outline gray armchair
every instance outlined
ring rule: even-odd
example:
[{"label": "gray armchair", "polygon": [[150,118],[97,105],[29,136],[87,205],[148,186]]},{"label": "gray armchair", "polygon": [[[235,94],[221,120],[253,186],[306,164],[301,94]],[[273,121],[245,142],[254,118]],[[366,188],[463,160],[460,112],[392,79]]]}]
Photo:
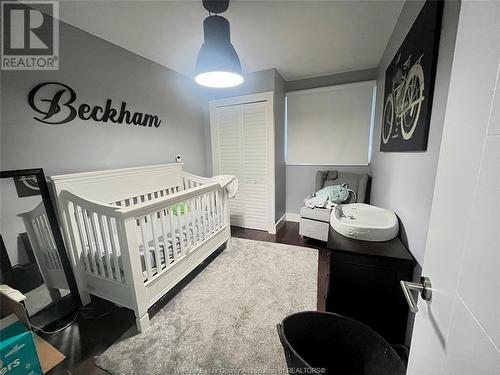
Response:
[{"label": "gray armchair", "polygon": [[[355,202],[363,203],[367,201],[369,193],[368,193],[370,178],[369,174],[358,174],[346,172],[340,172],[336,170],[329,171],[318,171],[316,174],[316,191],[328,186],[335,185],[347,184],[349,189],[353,190],[356,194],[356,198]],[[324,208],[315,208],[313,209],[303,206],[300,211],[300,215],[299,234],[304,237],[314,238],[326,242],[328,237],[330,214],[331,210]],[[354,197],[350,196],[348,203],[354,203]]]},{"label": "gray armchair", "polygon": [[[316,171],[316,191],[328,186],[335,185],[347,184],[349,189],[353,190],[356,194],[357,198],[356,202],[360,203],[364,203],[366,199],[368,184],[370,177],[368,174],[358,174],[347,172],[339,172],[336,170],[332,170],[328,171]],[[350,197],[349,203],[353,203],[353,197]]]}]

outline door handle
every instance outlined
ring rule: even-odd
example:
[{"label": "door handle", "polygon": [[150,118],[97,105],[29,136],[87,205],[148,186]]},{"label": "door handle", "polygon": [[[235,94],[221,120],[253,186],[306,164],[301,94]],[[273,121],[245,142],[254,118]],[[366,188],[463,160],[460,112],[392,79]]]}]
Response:
[{"label": "door handle", "polygon": [[412,290],[415,290],[419,292],[423,300],[427,301],[431,301],[432,297],[432,285],[430,279],[427,277],[421,277],[420,283],[409,282],[401,280],[400,283],[405,297],[411,311],[414,313],[418,312],[417,302],[412,294]]}]

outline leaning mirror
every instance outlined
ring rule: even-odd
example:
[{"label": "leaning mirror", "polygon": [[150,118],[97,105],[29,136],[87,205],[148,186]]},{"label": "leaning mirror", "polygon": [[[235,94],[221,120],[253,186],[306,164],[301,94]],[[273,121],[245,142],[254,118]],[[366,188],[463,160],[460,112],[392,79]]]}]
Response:
[{"label": "leaning mirror", "polygon": [[75,282],[68,259],[54,209],[42,169],[29,169],[31,170],[0,171],[0,282],[18,291],[25,296],[23,303],[31,325],[36,328],[48,327],[76,311],[80,304]]}]

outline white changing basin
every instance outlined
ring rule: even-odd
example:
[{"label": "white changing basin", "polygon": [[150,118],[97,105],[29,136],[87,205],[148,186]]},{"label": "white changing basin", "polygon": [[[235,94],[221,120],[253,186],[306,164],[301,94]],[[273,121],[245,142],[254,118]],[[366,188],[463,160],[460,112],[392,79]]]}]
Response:
[{"label": "white changing basin", "polygon": [[339,205],[331,211],[330,224],[335,231],[345,236],[350,238],[368,241],[386,241],[394,238],[398,234],[399,226],[398,220],[395,214],[390,210],[377,207],[362,203],[347,204]]}]

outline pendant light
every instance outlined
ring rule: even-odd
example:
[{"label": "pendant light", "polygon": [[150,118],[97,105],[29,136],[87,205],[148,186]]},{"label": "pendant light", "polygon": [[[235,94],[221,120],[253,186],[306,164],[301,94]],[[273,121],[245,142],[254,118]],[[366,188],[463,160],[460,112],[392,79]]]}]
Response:
[{"label": "pendant light", "polygon": [[230,40],[230,25],[228,20],[218,14],[224,12],[227,8],[229,4],[229,0],[218,1],[210,0],[204,0],[203,4],[210,14],[203,22],[204,38],[204,42],[199,52],[196,64],[196,74],[195,81],[201,85],[214,88],[226,88],[240,85],[243,81],[241,65],[237,54]]}]

